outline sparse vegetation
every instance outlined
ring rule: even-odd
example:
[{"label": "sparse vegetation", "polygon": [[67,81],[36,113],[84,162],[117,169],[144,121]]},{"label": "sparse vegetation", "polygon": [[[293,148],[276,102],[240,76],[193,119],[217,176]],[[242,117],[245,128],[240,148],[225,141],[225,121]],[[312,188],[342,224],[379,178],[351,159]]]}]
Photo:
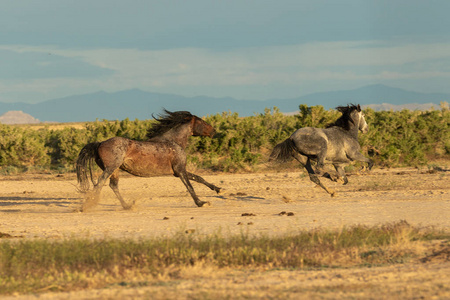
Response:
[{"label": "sparse vegetation", "polygon": [[90,288],[100,288],[124,282],[134,283],[140,285],[166,278],[182,278],[183,270],[195,266],[235,269],[300,269],[366,266],[408,262],[426,255],[423,243],[434,240],[449,240],[450,236],[446,233],[431,229],[418,229],[403,221],[376,227],[357,226],[335,230],[321,230],[306,231],[284,237],[250,236],[243,234],[226,238],[218,234],[203,236],[182,232],[173,237],[144,240],[125,240],[111,239],[93,240],[85,238],[70,238],[60,241],[38,240],[3,240],[0,244],[0,288],[1,294],[40,292],[45,291],[63,291]]},{"label": "sparse vegetation", "polygon": [[[268,156],[273,146],[285,139],[298,128],[308,126],[323,127],[340,115],[334,110],[324,110],[322,106],[312,106],[300,105],[299,115],[286,116],[277,109],[266,109],[264,113],[242,118],[231,112],[207,116],[205,120],[215,127],[218,133],[216,138],[192,138],[187,150],[189,157],[189,163],[192,167],[217,171],[233,172],[240,171],[254,171],[264,167]],[[79,151],[86,143],[103,140],[115,136],[121,136],[144,141],[147,128],[152,124],[153,120],[133,121],[126,119],[121,121],[99,121],[86,123],[84,128],[75,128],[70,125],[62,129],[53,129],[49,126],[35,130],[30,126],[20,126],[0,125],[0,168],[3,173],[41,170],[64,172],[74,172],[74,163]],[[366,119],[370,127],[369,133],[359,136],[363,154],[372,158],[377,166],[413,166],[424,165],[433,160],[450,158],[450,111],[445,104],[439,109],[424,112],[405,110],[399,112],[365,110]]]}]

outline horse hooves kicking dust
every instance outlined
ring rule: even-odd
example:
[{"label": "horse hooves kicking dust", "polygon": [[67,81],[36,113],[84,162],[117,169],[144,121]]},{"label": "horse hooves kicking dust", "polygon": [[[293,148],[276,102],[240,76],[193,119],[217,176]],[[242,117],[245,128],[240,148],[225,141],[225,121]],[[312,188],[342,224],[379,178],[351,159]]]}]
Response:
[{"label": "horse hooves kicking dust", "polygon": [[[109,184],[124,209],[131,209],[135,203],[127,203],[120,194],[118,186],[119,178],[119,170],[123,170],[135,176],[148,177],[166,175],[173,175],[179,178],[185,186],[198,207],[210,203],[199,200],[191,184],[191,180],[201,183],[217,193],[222,189],[204,180],[199,176],[186,171],[186,155],[185,150],[190,136],[207,136],[212,138],[215,134],[214,128],[198,117],[186,111],[171,112],[164,109],[164,115],[155,118],[158,123],[150,128],[147,133],[147,141],[138,141],[120,137],[114,137],[105,141],[90,143],[83,147],[79,154],[76,165],[79,190],[86,193],[85,200],[81,207],[81,211],[85,211],[99,204],[101,191],[107,180],[110,180]],[[92,171],[94,162],[104,171],[95,184]],[[94,186],[93,190],[89,192],[89,183],[88,172]]]},{"label": "horse hooves kicking dust", "polygon": [[[352,161],[359,161],[368,163],[368,170],[372,168],[373,164],[372,160],[363,156],[360,152],[360,146],[358,140],[358,131],[365,133],[369,130],[363,113],[359,104],[355,105],[340,106],[336,108],[343,115],[333,123],[323,128],[304,127],[297,130],[287,139],[281,143],[275,146],[270,156],[269,161],[275,160],[276,161],[285,162],[294,158],[307,170],[311,181],[312,181],[322,188],[333,197],[337,194],[321,183],[318,175],[324,174],[323,167],[325,163],[330,163],[335,167],[336,173],[335,177],[328,174],[329,179],[343,180],[344,185],[348,183],[348,179],[342,166]],[[317,170],[313,169],[311,161],[317,162]]]}]

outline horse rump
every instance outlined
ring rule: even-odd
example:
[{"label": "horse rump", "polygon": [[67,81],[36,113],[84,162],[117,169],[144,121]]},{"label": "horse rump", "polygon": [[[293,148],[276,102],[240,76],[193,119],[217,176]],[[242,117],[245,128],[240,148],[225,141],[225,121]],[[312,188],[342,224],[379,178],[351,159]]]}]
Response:
[{"label": "horse rump", "polygon": [[80,152],[76,162],[77,179],[79,186],[79,190],[82,192],[87,192],[90,186],[89,182],[88,173],[89,168],[89,174],[92,182],[95,186],[95,183],[93,177],[92,166],[95,160],[98,156],[98,149],[101,143],[97,142],[93,142],[88,144],[84,146]]},{"label": "horse rump", "polygon": [[293,151],[295,150],[295,146],[293,140],[290,138],[287,139],[281,143],[277,144],[274,148],[269,157],[269,161],[287,162],[291,160],[293,156],[292,155]]}]

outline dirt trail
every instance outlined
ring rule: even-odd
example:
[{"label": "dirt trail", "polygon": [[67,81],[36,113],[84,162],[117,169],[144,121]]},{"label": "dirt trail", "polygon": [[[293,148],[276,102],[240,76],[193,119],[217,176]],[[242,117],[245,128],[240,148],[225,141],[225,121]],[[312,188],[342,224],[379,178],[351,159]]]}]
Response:
[{"label": "dirt trail", "polygon": [[[140,237],[170,235],[181,230],[191,229],[202,235],[220,231],[224,234],[236,234],[244,230],[252,233],[277,234],[294,233],[299,230],[321,227],[336,228],[358,224],[372,225],[403,220],[413,225],[450,228],[450,174],[443,172],[423,174],[415,169],[398,169],[394,170],[376,170],[368,174],[350,176],[350,183],[345,186],[326,180],[327,184],[338,192],[337,197],[330,197],[322,190],[314,186],[302,172],[260,174],[208,175],[205,179],[223,188],[219,195],[202,185],[194,184],[199,197],[210,202],[211,206],[197,207],[179,179],[171,177],[143,178],[131,177],[122,178],[119,185],[126,201],[136,200],[136,207],[129,211],[124,211],[108,186],[103,189],[101,203],[91,211],[84,213],[75,213],[82,200],[82,195],[77,193],[75,177],[63,178],[46,176],[31,179],[11,180],[4,178],[0,181],[0,231],[29,238],[37,237],[52,238],[83,234],[93,237]],[[248,213],[252,216],[241,216]]]}]

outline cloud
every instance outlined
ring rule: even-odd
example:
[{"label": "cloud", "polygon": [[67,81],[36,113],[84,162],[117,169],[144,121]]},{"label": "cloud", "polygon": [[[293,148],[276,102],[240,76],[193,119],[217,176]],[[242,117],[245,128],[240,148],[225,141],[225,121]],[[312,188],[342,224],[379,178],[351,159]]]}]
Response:
[{"label": "cloud", "polygon": [[260,85],[272,83],[287,84],[294,84],[300,80],[325,80],[330,79],[355,80],[359,76],[363,76],[367,79],[387,78],[391,76],[409,78],[416,78],[436,76],[448,76],[448,64],[442,64],[443,61],[450,61],[450,44],[423,44],[389,45],[380,46],[379,42],[339,42],[313,43],[301,45],[237,49],[224,52],[193,48],[188,48],[154,51],[147,51],[131,49],[102,49],[71,53],[82,58],[91,64],[117,71],[113,76],[121,80],[137,82],[141,85],[164,87],[190,85],[198,86],[211,85],[219,86],[248,85]]},{"label": "cloud", "polygon": [[[68,49],[53,47],[0,46],[0,57],[6,54],[12,56],[21,68],[29,71],[26,75],[15,74],[11,77],[21,80],[4,87],[13,94],[14,85],[18,91],[25,86],[30,91],[36,91],[47,97],[52,94],[59,96],[103,90],[110,92],[133,88],[166,93],[178,93],[189,96],[201,95],[220,96],[229,96],[237,98],[257,98],[261,99],[300,96],[300,88],[303,93],[314,92],[313,88],[337,86],[338,81],[343,87],[351,87],[380,82],[387,83],[392,80],[410,84],[414,88],[420,80],[441,80],[450,78],[450,43],[414,44],[391,44],[380,41],[363,41],[359,42],[317,42],[297,45],[243,48],[224,51],[196,48],[184,48],[163,50],[115,49]],[[0,69],[0,82],[8,76],[7,72]],[[30,67],[23,61],[30,62]]]},{"label": "cloud", "polygon": [[112,70],[93,65],[73,57],[69,57],[56,55],[46,51],[24,51],[0,50],[0,79],[15,80],[13,79],[31,80],[47,78],[89,78],[112,75]]}]

